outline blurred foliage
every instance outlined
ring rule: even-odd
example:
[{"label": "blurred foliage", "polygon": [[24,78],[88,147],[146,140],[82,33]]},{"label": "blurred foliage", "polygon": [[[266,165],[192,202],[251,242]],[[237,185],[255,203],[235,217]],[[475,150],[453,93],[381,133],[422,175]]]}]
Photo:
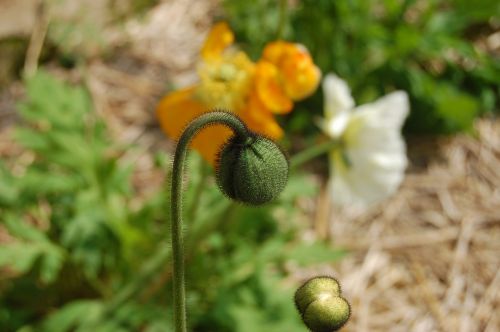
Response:
[{"label": "blurred foliage", "polygon": [[[495,0],[468,1],[464,0],[381,0],[372,1],[352,0],[302,0],[289,7],[285,30],[285,39],[302,43],[307,47],[324,74],[333,71],[349,82],[357,103],[365,103],[396,89],[403,89],[411,95],[411,113],[405,128],[411,132],[427,132],[448,133],[471,129],[473,119],[481,114],[498,111],[500,96],[500,59],[480,49],[474,42],[494,32],[493,26],[500,24],[500,3]],[[275,39],[279,23],[279,1],[257,0],[250,5],[244,0],[224,1],[226,15],[244,48],[255,58],[259,55],[266,42]],[[321,91],[312,98],[300,104],[289,120],[289,129],[296,131],[312,131],[313,117],[322,113]]]},{"label": "blurred foliage", "polygon": [[[22,159],[0,161],[0,231],[3,235],[0,252],[0,331],[53,332],[80,331],[171,331],[171,302],[168,186],[137,207],[131,208],[134,192],[131,182],[133,167],[122,158],[134,146],[118,146],[109,136],[104,122],[93,112],[90,97],[84,88],[67,84],[42,71],[26,82],[27,98],[18,107],[23,123],[16,131],[15,140],[24,150]],[[297,266],[334,261],[343,253],[321,243],[304,243],[298,239],[298,233],[306,226],[300,223],[295,209],[297,197],[316,195],[318,189],[303,175],[295,174],[278,202],[261,208],[252,208],[231,203],[218,190],[212,177],[201,176],[210,172],[200,158],[192,152],[189,162],[189,184],[185,195],[187,270],[188,310],[193,331],[305,331],[291,301],[294,283],[285,283],[290,264]],[[169,157],[161,152],[156,159],[158,169],[169,169]]]}]

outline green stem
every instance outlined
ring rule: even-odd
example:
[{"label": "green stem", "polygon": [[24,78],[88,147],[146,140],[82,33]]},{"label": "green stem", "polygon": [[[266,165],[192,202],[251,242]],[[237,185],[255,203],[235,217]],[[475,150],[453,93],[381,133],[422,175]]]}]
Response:
[{"label": "green stem", "polygon": [[184,271],[184,248],[182,232],[182,178],[184,167],[184,161],[186,157],[188,145],[194,136],[203,128],[213,124],[222,124],[232,129],[236,135],[240,137],[244,140],[249,136],[249,132],[243,123],[235,116],[229,113],[223,112],[209,112],[197,118],[190,123],[181,136],[176,149],[173,163],[171,197],[172,202],[171,213],[172,218],[171,223],[173,262],[173,292],[174,312],[175,332],[186,332],[185,280]]},{"label": "green stem", "polygon": [[318,156],[328,152],[340,145],[340,142],[337,140],[330,140],[314,146],[310,148],[302,151],[296,154],[290,158],[290,169],[294,169],[305,163],[310,160]]},{"label": "green stem", "polygon": [[278,40],[283,38],[285,28],[286,24],[287,14],[287,1],[289,0],[280,0],[279,3],[279,21],[276,35],[277,37],[276,39]]}]

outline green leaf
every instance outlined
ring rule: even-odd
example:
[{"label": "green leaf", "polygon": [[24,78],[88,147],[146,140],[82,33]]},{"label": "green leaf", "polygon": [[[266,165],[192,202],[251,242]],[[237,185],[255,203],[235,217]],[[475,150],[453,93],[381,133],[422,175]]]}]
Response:
[{"label": "green leaf", "polygon": [[37,169],[33,167],[28,169],[23,177],[18,180],[18,184],[23,191],[27,193],[34,194],[37,196],[41,195],[58,194],[73,192],[80,188],[83,181],[77,176],[70,174],[66,174],[62,172],[48,172],[45,170]]},{"label": "green leaf", "polygon": [[41,253],[40,248],[35,245],[26,245],[22,243],[13,243],[9,244],[3,245],[0,248],[0,267],[6,267],[12,269],[16,272],[25,273],[30,270]]},{"label": "green leaf", "polygon": [[468,130],[472,128],[474,119],[479,114],[479,104],[477,100],[471,96],[463,92],[457,90],[451,86],[447,85],[441,85],[434,91],[434,98],[436,102],[436,107],[439,113],[444,119],[447,125],[449,131]]},{"label": "green leaf", "polygon": [[60,270],[64,261],[64,252],[58,247],[47,242],[29,243],[13,242],[15,243],[9,243],[0,247],[0,267],[5,267],[13,270],[16,272],[24,274],[31,270],[31,269],[40,258],[40,280],[45,283],[51,283],[56,280]]},{"label": "green leaf", "polygon": [[32,269],[37,261],[40,261],[40,278],[43,282],[48,283],[55,281],[64,262],[65,254],[64,250],[51,242],[43,232],[12,216],[6,216],[5,221],[5,225],[10,234],[25,241],[17,241],[5,244],[0,247],[0,267],[7,267],[19,273],[25,273]]},{"label": "green leaf", "polygon": [[18,183],[14,177],[10,173],[0,161],[0,206],[7,206],[15,204],[18,199],[19,193],[19,188]]},{"label": "green leaf", "polygon": [[19,217],[13,214],[8,214],[3,217],[3,222],[7,230],[11,235],[23,240],[34,242],[44,242],[48,241],[47,237],[42,231],[31,225],[25,222]]},{"label": "green leaf", "polygon": [[15,133],[15,139],[22,145],[26,148],[37,151],[48,151],[50,148],[50,143],[45,135],[36,131],[35,131],[30,128],[16,128]]},{"label": "green leaf", "polygon": [[461,0],[453,0],[452,3],[456,5],[456,11],[458,15],[469,24],[483,21],[488,20],[493,17],[500,17],[500,3],[496,0],[479,0],[475,1]]},{"label": "green leaf", "polygon": [[323,263],[332,263],[341,259],[346,253],[345,251],[338,249],[334,248],[330,245],[320,242],[313,242],[315,243],[308,244],[302,243],[294,246],[287,251],[287,257],[291,260],[295,262],[300,265],[305,265]]},{"label": "green leaf", "polygon": [[72,331],[81,324],[85,322],[88,324],[99,320],[103,311],[103,305],[100,301],[92,300],[81,300],[72,302],[66,305],[47,318],[42,325],[42,331],[47,332],[67,332]]}]

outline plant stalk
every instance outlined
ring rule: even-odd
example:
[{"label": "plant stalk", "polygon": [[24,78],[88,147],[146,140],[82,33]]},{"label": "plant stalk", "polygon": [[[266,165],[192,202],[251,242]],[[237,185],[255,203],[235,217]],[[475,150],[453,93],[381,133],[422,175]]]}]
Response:
[{"label": "plant stalk", "polygon": [[178,142],[175,153],[173,164],[171,195],[172,204],[171,211],[171,230],[172,242],[173,264],[173,295],[175,332],[186,332],[185,276],[184,271],[184,247],[182,229],[182,180],[185,160],[189,144],[193,137],[202,129],[210,125],[217,124],[222,124],[232,129],[236,135],[244,139],[249,138],[249,133],[245,125],[235,116],[229,113],[223,112],[209,112],[197,118],[190,123],[182,134]]},{"label": "plant stalk", "polygon": [[341,144],[339,140],[330,140],[311,147],[300,152],[296,154],[290,158],[290,168],[295,169],[301,165],[314,158],[328,152],[337,147]]},{"label": "plant stalk", "polygon": [[279,18],[278,27],[276,33],[276,39],[278,40],[283,39],[286,25],[287,21],[288,1],[286,0],[279,0]]}]

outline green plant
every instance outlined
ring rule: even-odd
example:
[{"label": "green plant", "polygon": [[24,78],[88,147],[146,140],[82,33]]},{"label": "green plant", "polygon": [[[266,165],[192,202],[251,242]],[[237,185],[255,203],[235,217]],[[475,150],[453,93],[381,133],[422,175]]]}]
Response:
[{"label": "green plant", "polygon": [[[126,205],[131,193],[129,186],[130,167],[119,165],[118,158],[121,148],[111,143],[105,132],[104,124],[92,113],[90,100],[84,89],[70,87],[42,72],[27,82],[28,100],[18,107],[25,125],[16,130],[16,140],[33,159],[27,163],[16,163],[17,174],[11,173],[4,164],[2,173],[2,184],[8,183],[0,195],[0,221],[13,239],[0,247],[0,265],[18,276],[18,281],[7,280],[3,288],[1,299],[3,308],[13,308],[7,315],[7,320],[0,319],[0,326],[7,331],[19,326],[24,321],[35,320],[49,312],[53,306],[59,306],[74,296],[86,298],[107,295],[110,289],[102,283],[115,270],[127,269],[125,263],[135,261],[133,246],[141,248],[145,242],[141,229],[131,223],[131,215],[125,214],[121,207]],[[37,303],[25,302],[32,295],[35,289],[43,300]]]},{"label": "green plant", "polygon": [[174,281],[173,285],[174,317],[176,332],[186,332],[184,257],[184,250],[181,215],[182,211],[182,179],[184,163],[189,142],[201,129],[214,124],[222,124],[234,130],[234,135],[221,150],[217,166],[217,179],[220,189],[231,198],[249,204],[257,205],[269,202],[278,196],[285,186],[288,175],[288,161],[276,144],[269,140],[252,133],[247,129],[243,122],[230,113],[222,112],[209,112],[193,120],[187,127],[179,139],[174,159],[172,175],[172,232],[172,244]]},{"label": "green plant", "polygon": [[[172,253],[165,238],[169,233],[170,219],[169,191],[165,188],[154,193],[151,198],[132,208],[130,202],[135,193],[131,183],[132,166],[125,161],[130,147],[122,147],[110,137],[105,124],[93,110],[89,96],[84,87],[70,85],[41,70],[36,76],[26,81],[26,99],[19,106],[21,122],[16,131],[14,142],[23,148],[21,158],[0,160],[0,231],[3,235],[0,246],[0,330],[8,332],[15,331],[65,332],[74,331],[142,331],[153,332],[172,331]],[[261,207],[250,207],[232,203],[221,193],[200,157],[195,153],[188,155],[189,179],[185,194],[183,216],[190,230],[185,239],[187,295],[186,299],[192,331],[243,332],[272,330],[305,331],[291,301],[293,289],[287,280],[290,265],[303,267],[338,260],[345,253],[324,243],[308,243],[301,241],[300,235],[308,225],[297,208],[296,199],[316,196],[318,188],[308,175],[297,171],[291,173],[287,186],[276,201]],[[167,153],[157,152],[155,168],[159,171],[166,169],[170,158]]]},{"label": "green plant", "polygon": [[[187,332],[186,314],[184,252],[184,243],[182,231],[182,179],[184,164],[189,143],[198,132],[208,126],[218,124],[222,124],[232,129],[234,134],[221,149],[217,162],[217,182],[222,192],[232,199],[248,205],[259,205],[267,203],[275,199],[283,190],[287,182],[289,170],[289,163],[286,157],[279,147],[272,141],[249,131],[239,118],[230,113],[213,111],[195,118],[186,128],[179,139],[175,154],[172,175],[172,218],[173,288],[174,314],[175,328],[177,332]],[[337,330],[346,323],[350,315],[350,307],[347,301],[341,297],[340,286],[335,279],[327,277],[317,277],[310,280],[297,290],[295,294],[295,302],[305,324],[314,332],[325,332]],[[314,153],[307,154],[311,156],[316,155],[318,149],[313,149]]]}]

